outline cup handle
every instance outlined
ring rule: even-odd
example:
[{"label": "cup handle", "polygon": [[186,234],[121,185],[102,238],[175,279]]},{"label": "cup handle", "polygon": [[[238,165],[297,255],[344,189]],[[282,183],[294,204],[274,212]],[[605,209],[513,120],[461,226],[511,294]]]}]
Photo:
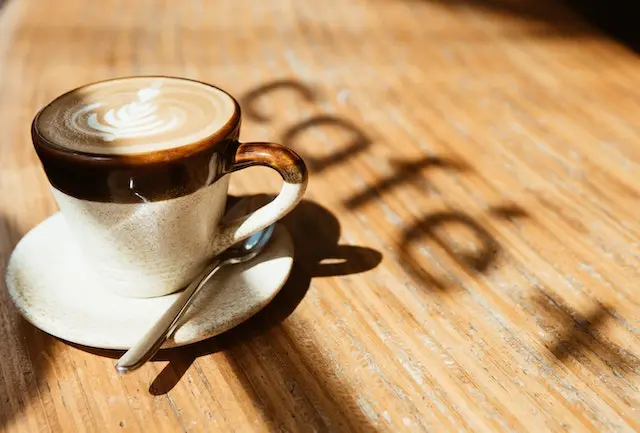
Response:
[{"label": "cup handle", "polygon": [[234,162],[229,171],[233,172],[254,166],[267,166],[277,171],[283,179],[283,186],[275,199],[251,213],[240,218],[224,224],[220,227],[218,238],[220,247],[226,248],[249,237],[253,234],[274,223],[286,215],[300,202],[308,184],[308,175],[306,165],[302,159],[296,152],[289,148],[279,144],[264,142],[253,142],[249,143],[242,143],[237,149]]}]

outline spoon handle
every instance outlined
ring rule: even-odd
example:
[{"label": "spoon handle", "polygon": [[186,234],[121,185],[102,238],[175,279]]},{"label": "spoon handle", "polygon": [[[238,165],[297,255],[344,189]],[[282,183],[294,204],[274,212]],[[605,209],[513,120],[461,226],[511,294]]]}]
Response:
[{"label": "spoon handle", "polygon": [[190,305],[195,296],[201,288],[226,262],[219,260],[215,260],[206,268],[192,281],[178,298],[167,310],[160,318],[135,345],[130,348],[115,364],[115,368],[118,373],[123,374],[127,373],[136,369],[148,361],[160,348],[168,336],[174,332],[181,318]]}]

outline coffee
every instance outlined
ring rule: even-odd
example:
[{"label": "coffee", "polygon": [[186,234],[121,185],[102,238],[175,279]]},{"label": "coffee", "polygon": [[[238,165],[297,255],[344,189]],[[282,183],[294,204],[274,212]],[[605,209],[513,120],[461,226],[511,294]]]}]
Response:
[{"label": "coffee", "polygon": [[36,126],[44,138],[69,150],[93,154],[131,154],[157,151],[180,147],[200,141],[214,134],[231,119],[234,113],[234,101],[225,93],[214,87],[188,80],[165,77],[136,77],[125,80],[115,80],[92,84],[70,92],[58,98],[44,109],[40,115]]}]

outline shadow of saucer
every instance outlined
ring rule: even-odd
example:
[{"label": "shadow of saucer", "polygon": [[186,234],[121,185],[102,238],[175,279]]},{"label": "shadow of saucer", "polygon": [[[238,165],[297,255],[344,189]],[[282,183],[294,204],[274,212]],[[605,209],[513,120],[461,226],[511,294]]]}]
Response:
[{"label": "shadow of saucer", "polygon": [[[363,272],[373,269],[381,262],[382,256],[378,251],[364,247],[339,244],[341,228],[338,219],[327,209],[312,201],[303,200],[294,210],[281,221],[291,235],[294,247],[294,262],[289,278],[283,287],[270,303],[246,321],[232,329],[212,338],[193,344],[176,348],[160,350],[151,361],[169,361],[150,386],[148,391],[154,395],[164,395],[175,386],[197,358],[233,348],[269,331],[282,322],[293,313],[305,296],[313,278],[349,275]],[[264,195],[241,197],[229,196],[228,208],[236,208],[239,200],[249,201],[242,208],[254,209],[271,200],[274,196]],[[123,355],[123,351],[97,349],[69,343],[72,346],[87,352],[116,359]],[[323,263],[329,259],[332,263]]]}]

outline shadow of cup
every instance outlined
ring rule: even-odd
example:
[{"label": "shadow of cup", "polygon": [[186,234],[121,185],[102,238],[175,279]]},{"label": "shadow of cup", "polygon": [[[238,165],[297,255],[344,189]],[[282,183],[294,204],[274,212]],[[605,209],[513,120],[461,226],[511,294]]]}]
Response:
[{"label": "shadow of cup", "polygon": [[[150,386],[148,391],[155,396],[167,393],[175,386],[197,358],[245,344],[254,338],[270,331],[293,313],[308,291],[313,278],[341,276],[365,272],[376,267],[382,261],[382,254],[373,249],[365,247],[339,244],[341,228],[338,219],[330,210],[310,200],[302,200],[294,210],[280,221],[288,230],[291,235],[294,247],[294,262],[289,278],[283,287],[271,302],[249,319],[230,330],[207,340],[177,348],[160,350],[151,361],[169,361]],[[264,194],[249,196],[228,196],[226,219],[235,219],[263,205],[275,197]],[[119,358],[124,352],[92,348],[70,344],[82,350],[115,359]]]}]

